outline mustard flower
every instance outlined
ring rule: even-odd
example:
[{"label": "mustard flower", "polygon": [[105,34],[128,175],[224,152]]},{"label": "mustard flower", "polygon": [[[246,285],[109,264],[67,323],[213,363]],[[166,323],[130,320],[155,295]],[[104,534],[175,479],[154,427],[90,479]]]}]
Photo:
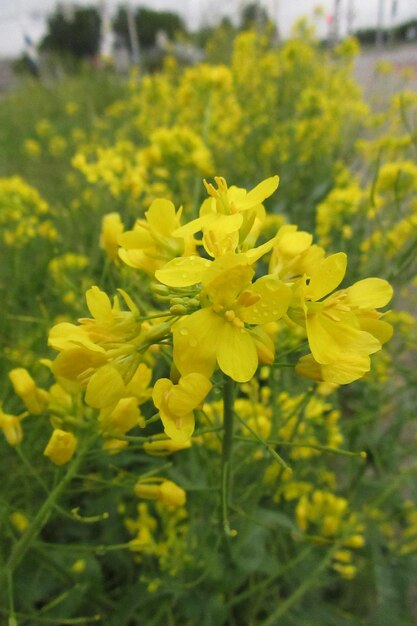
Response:
[{"label": "mustard flower", "polygon": [[[291,299],[291,289],[275,276],[267,275],[252,283],[254,272],[245,255],[229,255],[214,261],[202,279],[203,288],[200,294],[201,309],[181,319],[173,325],[174,351],[174,361],[182,376],[196,372],[210,378],[217,363],[222,371],[238,382],[245,382],[251,379],[257,368],[259,360],[256,344],[259,338],[253,334],[253,327],[280,319],[286,312]],[[183,281],[181,269],[178,273],[179,282]]]},{"label": "mustard flower", "polygon": [[159,409],[159,411],[166,435],[176,442],[182,443],[188,441],[194,432],[195,422],[193,411],[206,397],[212,386],[209,380],[199,373],[191,373],[180,378],[178,384],[174,385],[169,379],[163,378],[159,379],[155,384],[152,395],[155,406]]},{"label": "mustard flower", "polygon": [[392,336],[392,326],[380,319],[381,315],[376,308],[385,306],[391,299],[393,290],[387,281],[377,278],[369,278],[359,281],[348,288],[331,293],[342,281],[346,271],[347,258],[344,253],[337,253],[326,258],[314,269],[308,282],[304,279],[298,286],[298,296],[301,300],[301,309],[290,309],[289,315],[295,321],[305,326],[312,356],[303,357],[298,368],[299,373],[308,375],[312,378],[338,384],[347,384],[363,376],[371,368],[369,355],[381,349],[382,345]]},{"label": "mustard flower", "polygon": [[118,261],[119,257],[118,255],[119,247],[118,241],[120,236],[124,231],[124,227],[119,213],[114,212],[105,215],[102,220],[102,228],[100,236],[100,248],[104,250],[109,258],[114,262]]},{"label": "mustard flower", "polygon": [[142,397],[144,391],[143,376],[149,381],[149,373],[141,367],[142,353],[151,345],[170,332],[170,323],[163,323],[148,327],[142,326],[138,319],[139,313],[137,308],[126,292],[120,291],[129,308],[128,312],[121,310],[118,298],[114,299],[113,306],[106,293],[93,286],[86,294],[88,307],[94,318],[81,318],[79,326],[64,322],[53,327],[50,332],[49,344],[60,352],[53,364],[52,368],[56,378],[71,381],[86,389],[86,403],[95,408],[102,409],[115,405],[123,397]]},{"label": "mustard flower", "polygon": [[262,202],[277,189],[279,182],[278,176],[274,176],[263,181],[250,191],[234,186],[228,187],[226,180],[221,177],[215,177],[217,189],[211,184],[204,182],[210,197],[203,202],[200,211],[200,217],[188,223],[177,230],[175,234],[184,236],[194,234],[201,230],[203,234],[203,244],[206,251],[210,256],[216,258],[230,252],[234,252],[248,237],[253,227],[259,212],[262,208]]},{"label": "mustard flower", "polygon": [[138,219],[132,231],[127,231],[119,236],[118,240],[121,247],[119,251],[120,258],[128,265],[135,268],[140,268],[153,275],[156,270],[164,265],[172,258],[186,254],[191,254],[194,249],[192,238],[174,234],[180,225],[182,210],[175,211],[175,206],[168,200],[158,199],[153,201],[149,209],[145,214],[146,220]]}]

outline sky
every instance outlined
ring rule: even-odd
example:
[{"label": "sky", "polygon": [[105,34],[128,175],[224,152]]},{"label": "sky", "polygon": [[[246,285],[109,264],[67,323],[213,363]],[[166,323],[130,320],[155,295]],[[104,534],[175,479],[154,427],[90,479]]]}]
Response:
[{"label": "sky", "polygon": [[[26,33],[35,42],[39,41],[45,31],[46,17],[56,6],[56,0],[0,0],[0,58],[18,56],[24,49],[23,37]],[[214,24],[223,15],[234,17],[239,14],[239,9],[245,4],[245,0],[130,0],[131,7],[144,6],[156,9],[175,11],[183,16],[190,28],[195,28],[205,23]],[[340,22],[342,32],[346,25],[349,5],[354,8],[353,28],[360,28],[376,25],[378,20],[378,10],[381,5],[384,10],[384,25],[401,22],[417,17],[417,0],[340,0]],[[301,16],[311,14],[316,6],[322,6],[328,16],[332,14],[335,0],[259,0],[259,4],[267,8],[271,17],[279,23],[280,31],[285,38],[290,32],[292,23]],[[100,6],[104,2],[110,11],[123,2],[123,0],[78,0],[75,4]],[[328,27],[324,18],[317,25],[319,35],[325,36]],[[397,5],[396,16],[392,17],[391,11],[393,3]]]}]

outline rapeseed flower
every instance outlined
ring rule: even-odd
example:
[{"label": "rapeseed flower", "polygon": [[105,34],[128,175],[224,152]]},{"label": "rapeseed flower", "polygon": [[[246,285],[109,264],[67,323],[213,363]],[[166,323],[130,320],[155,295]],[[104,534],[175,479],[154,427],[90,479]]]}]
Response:
[{"label": "rapeseed flower", "polygon": [[300,300],[300,308],[290,309],[289,314],[293,320],[305,326],[311,354],[302,359],[298,368],[299,372],[312,378],[338,384],[347,384],[363,376],[370,368],[370,354],[377,352],[393,333],[390,324],[381,320],[381,314],[375,309],[384,306],[391,300],[393,290],[387,281],[377,278],[370,278],[359,281],[348,288],[332,293],[343,279],[346,271],[347,259],[345,253],[337,253],[322,260],[313,271],[309,280],[303,279],[298,285],[297,296]]},{"label": "rapeseed flower", "polygon": [[[260,325],[280,319],[286,312],[291,299],[291,289],[275,276],[267,275],[252,283],[254,271],[244,255],[230,255],[214,261],[202,279],[202,290],[199,295],[202,309],[182,318],[173,325],[174,353],[174,362],[182,375],[198,372],[209,378],[217,364],[222,371],[238,382],[250,381],[256,370],[259,362],[256,328]],[[179,281],[183,279],[178,271]]]},{"label": "rapeseed flower", "polygon": [[191,373],[180,378],[178,384],[174,385],[169,379],[163,378],[159,379],[155,384],[152,395],[155,406],[159,409],[159,411],[166,435],[176,442],[181,443],[189,441],[194,431],[195,425],[195,421],[193,411],[206,397],[212,386],[209,380],[199,373]]},{"label": "rapeseed flower", "polygon": [[254,227],[258,214],[264,215],[262,202],[275,192],[280,181],[277,175],[263,181],[250,191],[234,186],[228,187],[226,180],[221,177],[215,177],[216,187],[204,181],[208,193],[210,197],[204,201],[200,209],[200,217],[188,223],[176,231],[177,235],[191,235],[201,230],[203,234],[203,244],[206,251],[210,256],[216,258],[230,252],[235,252],[237,248],[242,246]]},{"label": "rapeseed flower", "polygon": [[182,208],[176,212],[173,203],[168,200],[158,199],[153,201],[149,209],[145,214],[146,220],[138,219],[132,231],[126,231],[117,238],[121,247],[119,251],[120,258],[128,265],[135,268],[140,268],[153,275],[156,270],[163,266],[171,259],[179,256],[192,254],[194,250],[194,245],[190,237],[184,237],[175,233],[180,224]]},{"label": "rapeseed flower", "polygon": [[121,310],[119,300],[116,296],[112,305],[107,295],[97,287],[93,287],[86,293],[87,305],[94,318],[81,318],[79,326],[65,322],[58,324],[51,329],[49,337],[49,344],[60,352],[52,367],[55,376],[60,380],[75,383],[76,387],[86,388],[86,401],[90,406],[100,409],[116,405],[122,397],[141,397],[144,389],[142,374],[147,378],[148,374],[141,367],[144,351],[170,332],[170,323],[163,323],[152,326],[144,326],[138,321],[139,311],[128,295],[121,291],[123,297],[128,306],[128,311]]}]

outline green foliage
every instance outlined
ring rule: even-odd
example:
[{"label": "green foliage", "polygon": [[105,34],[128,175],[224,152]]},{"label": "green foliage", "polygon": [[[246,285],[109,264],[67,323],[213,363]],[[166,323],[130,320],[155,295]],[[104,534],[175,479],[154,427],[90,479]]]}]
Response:
[{"label": "green foliage", "polygon": [[48,30],[41,44],[42,49],[57,52],[61,54],[70,54],[79,59],[96,55],[99,49],[101,20],[98,10],[93,7],[78,7],[70,8],[66,11],[62,7],[56,9],[55,13],[49,16],[48,21]]},{"label": "green foliage", "polygon": [[[157,32],[162,31],[173,41],[177,35],[186,33],[186,28],[184,22],[180,16],[174,12],[164,11],[158,11],[142,7],[135,10],[134,19],[140,46],[145,50],[154,46],[156,42]],[[118,34],[123,41],[126,47],[130,48],[130,42],[126,10],[120,7],[113,23],[114,32]]]}]

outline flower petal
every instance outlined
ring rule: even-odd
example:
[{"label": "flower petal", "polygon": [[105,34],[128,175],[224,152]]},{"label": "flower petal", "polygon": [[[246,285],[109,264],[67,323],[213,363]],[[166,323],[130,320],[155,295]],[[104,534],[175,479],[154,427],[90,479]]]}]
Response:
[{"label": "flower petal", "polygon": [[161,409],[160,412],[161,419],[163,423],[165,434],[174,441],[181,443],[189,441],[195,429],[195,419],[192,412],[186,414],[176,415],[172,414],[168,411]]},{"label": "flower petal", "polygon": [[238,328],[231,323],[225,323],[218,342],[217,355],[217,361],[220,369],[234,380],[238,382],[247,382],[252,378],[256,371],[258,364],[258,356],[255,344],[248,332],[244,329]]},{"label": "flower petal", "polygon": [[358,317],[360,324],[361,329],[369,333],[378,339],[381,344],[386,343],[392,337],[393,333],[393,327],[387,322],[383,320],[377,319],[363,315]]},{"label": "flower petal", "polygon": [[95,408],[102,408],[112,404],[118,401],[125,390],[125,386],[122,377],[116,369],[110,365],[105,365],[97,370],[91,377],[87,386],[85,399],[88,404]]},{"label": "flower petal", "polygon": [[239,203],[239,209],[244,210],[255,206],[262,203],[265,199],[269,197],[275,192],[278,187],[279,183],[279,177],[276,175],[266,179],[260,183],[250,191],[247,194],[245,199]]},{"label": "flower petal", "polygon": [[308,314],[306,320],[306,326],[309,345],[312,353],[317,362],[321,364],[327,364],[342,361],[348,353],[352,354],[367,355],[377,351],[381,348],[380,342],[369,333],[361,330],[350,324],[345,321],[334,321],[323,314]]},{"label": "flower petal", "polygon": [[172,233],[178,225],[178,221],[176,216],[174,204],[170,201],[165,199],[155,199],[151,204],[149,209],[145,213],[147,221],[152,231],[157,233],[162,236],[168,237],[172,236]]},{"label": "flower petal", "polygon": [[285,315],[291,300],[292,294],[291,288],[286,285],[276,277],[272,275],[268,275],[260,278],[246,291],[255,296],[259,296],[259,301],[249,306],[240,306],[238,312],[238,316],[245,322],[249,324],[263,324],[278,320]]},{"label": "flower petal", "polygon": [[346,272],[347,260],[346,254],[341,252],[329,256],[322,260],[315,269],[311,277],[310,282],[305,291],[305,298],[315,301],[319,300],[336,289],[343,279]]},{"label": "flower petal", "polygon": [[324,365],[319,365],[311,353],[300,358],[295,368],[296,373],[319,382],[324,381],[337,385],[348,384],[364,376],[370,369],[370,360],[369,356],[349,355],[342,360]]},{"label": "flower petal", "polygon": [[224,306],[226,308],[231,308],[235,303],[239,293],[251,284],[251,280],[254,273],[253,269],[248,265],[238,265],[226,271],[222,271],[216,276],[205,286],[204,291],[209,297],[212,302],[218,305]]},{"label": "flower petal", "polygon": [[187,287],[200,283],[211,264],[211,261],[197,256],[190,256],[175,258],[170,261],[161,269],[155,272],[155,277],[162,283],[170,287]]},{"label": "flower petal", "polygon": [[156,408],[160,409],[164,402],[166,394],[172,389],[173,385],[172,381],[166,378],[162,378],[157,380],[154,386],[152,393],[152,399]]},{"label": "flower petal", "polygon": [[90,312],[95,319],[107,319],[112,317],[112,309],[111,302],[108,296],[105,292],[100,290],[96,285],[87,290],[86,295],[86,300],[88,308]]},{"label": "flower petal", "polygon": [[323,379],[325,381],[334,384],[349,384],[361,378],[370,370],[371,362],[369,356],[363,355],[348,355],[338,362],[321,366]]},{"label": "flower petal", "polygon": [[346,303],[364,309],[373,309],[383,307],[391,300],[393,293],[393,289],[387,281],[379,278],[367,278],[357,282],[346,290],[347,294]]},{"label": "flower petal", "polygon": [[182,415],[190,412],[196,408],[204,399],[211,389],[212,385],[209,379],[199,373],[193,372],[182,377],[177,386],[176,384],[167,397],[167,405],[170,411],[177,415]]},{"label": "flower petal", "polygon": [[183,376],[190,373],[197,372],[209,378],[213,372],[216,362],[216,355],[217,345],[223,325],[227,323],[223,318],[216,314],[209,308],[205,308],[183,318],[176,323],[173,328],[174,358],[175,365]]},{"label": "flower petal", "polygon": [[103,353],[83,349],[80,346],[79,348],[67,349],[60,353],[52,364],[52,371],[57,378],[63,378],[67,380],[76,381],[87,369],[100,367],[106,363],[106,357],[103,350]]}]

